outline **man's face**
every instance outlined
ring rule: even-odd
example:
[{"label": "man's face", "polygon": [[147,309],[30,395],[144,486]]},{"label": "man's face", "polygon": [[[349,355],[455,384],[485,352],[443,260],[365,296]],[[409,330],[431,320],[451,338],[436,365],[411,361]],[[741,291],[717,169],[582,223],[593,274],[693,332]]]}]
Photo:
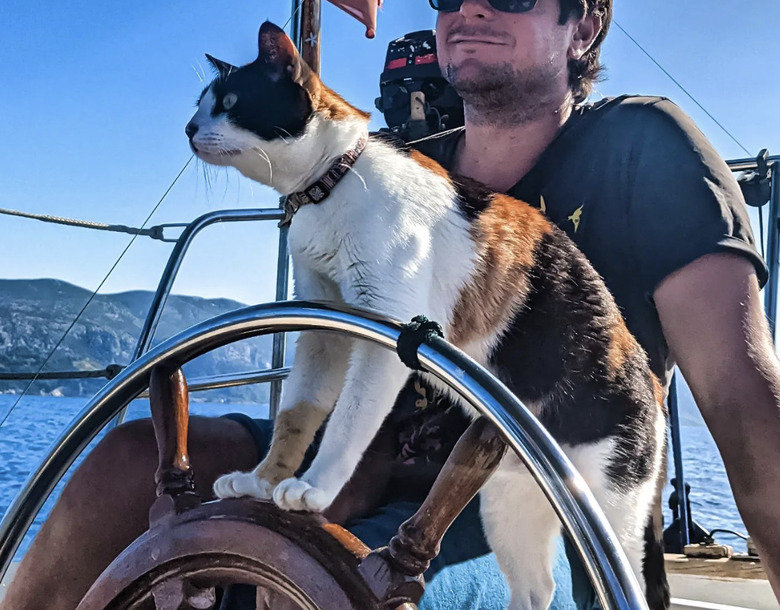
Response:
[{"label": "man's face", "polygon": [[458,12],[438,14],[437,43],[439,60],[443,73],[468,104],[477,107],[481,104],[493,106],[530,97],[530,102],[541,103],[553,92],[568,90],[567,54],[577,25],[573,20],[559,26],[560,9],[558,0],[540,0],[531,12],[516,14],[496,11],[486,0],[465,0]]}]

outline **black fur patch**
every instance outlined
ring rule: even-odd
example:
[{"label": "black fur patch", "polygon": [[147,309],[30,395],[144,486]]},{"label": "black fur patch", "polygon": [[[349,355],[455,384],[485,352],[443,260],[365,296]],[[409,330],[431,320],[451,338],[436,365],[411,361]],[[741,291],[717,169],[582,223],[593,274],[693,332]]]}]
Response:
[{"label": "black fur patch", "polygon": [[388,131],[379,131],[377,132],[371,132],[369,135],[370,140],[382,142],[391,146],[401,152],[408,154],[412,149],[408,142],[407,142],[398,136]]},{"label": "black fur patch", "polygon": [[[216,102],[211,115],[226,114],[232,123],[255,134],[262,139],[269,140],[301,136],[312,114],[312,106],[309,96],[302,86],[294,82],[289,78],[273,79],[268,67],[258,61],[231,72],[225,77],[220,76],[211,83]],[[225,96],[230,92],[238,96],[235,104],[227,110],[224,105]]]},{"label": "black fur patch", "polygon": [[543,405],[540,420],[559,443],[573,446],[613,438],[616,443],[616,451],[607,473],[616,486],[627,489],[646,479],[652,473],[656,432],[654,422],[659,407],[655,403],[652,379],[644,353],[639,349],[625,355],[625,361],[614,381],[609,380],[608,354],[615,323],[609,305],[611,298],[601,279],[562,231],[555,228],[539,240],[530,274],[531,290],[524,307],[516,315],[491,357],[491,364],[499,376],[522,401]]},{"label": "black fur patch", "polygon": [[462,216],[471,222],[482,212],[490,206],[494,193],[481,183],[466,177],[452,174],[451,177],[455,185],[458,196],[458,209]]},{"label": "black fur patch", "polygon": [[[644,553],[642,570],[646,585],[646,599],[650,610],[667,610],[671,605],[669,585],[665,570],[664,557],[662,512],[660,498],[654,504],[654,513],[649,516],[644,532]],[[666,473],[665,460],[662,472]]]}]

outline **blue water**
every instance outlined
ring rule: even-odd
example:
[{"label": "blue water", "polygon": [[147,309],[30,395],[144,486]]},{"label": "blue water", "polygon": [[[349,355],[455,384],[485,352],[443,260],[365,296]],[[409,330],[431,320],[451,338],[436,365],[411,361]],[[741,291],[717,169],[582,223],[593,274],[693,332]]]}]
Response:
[{"label": "blue water", "polygon": [[[85,404],[86,399],[29,396],[23,398],[0,429],[0,510],[6,510],[31,472],[37,467],[61,432]],[[745,532],[734,503],[719,454],[706,428],[694,418],[689,418],[681,431],[684,453],[685,476],[692,487],[691,501],[694,518],[707,529],[722,528]],[[240,411],[255,417],[263,417],[267,411],[266,407],[216,403],[192,403],[190,412],[200,415],[219,415],[224,413]],[[67,475],[39,514],[20,548],[18,555],[25,552],[67,479]],[[135,400],[128,413],[131,419],[148,415],[148,402]],[[16,400],[16,396],[0,395],[0,415],[4,416]],[[744,544],[737,538],[724,537],[723,541],[744,551]],[[666,509],[666,521],[671,521],[671,512]],[[668,485],[664,495],[667,499],[671,489]],[[670,477],[672,471],[670,458]]]}]

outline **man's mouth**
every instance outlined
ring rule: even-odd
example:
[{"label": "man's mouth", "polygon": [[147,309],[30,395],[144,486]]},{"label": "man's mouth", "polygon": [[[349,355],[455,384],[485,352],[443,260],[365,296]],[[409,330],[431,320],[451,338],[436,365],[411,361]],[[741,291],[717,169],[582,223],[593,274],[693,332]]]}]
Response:
[{"label": "man's mouth", "polygon": [[483,37],[461,36],[458,35],[450,37],[449,42],[452,44],[475,44],[498,45],[503,45],[506,43],[501,40],[495,38]]},{"label": "man's mouth", "polygon": [[448,33],[447,42],[451,44],[467,44],[471,43],[476,44],[503,45],[508,43],[507,37],[504,33],[484,29],[470,28],[459,28]]}]

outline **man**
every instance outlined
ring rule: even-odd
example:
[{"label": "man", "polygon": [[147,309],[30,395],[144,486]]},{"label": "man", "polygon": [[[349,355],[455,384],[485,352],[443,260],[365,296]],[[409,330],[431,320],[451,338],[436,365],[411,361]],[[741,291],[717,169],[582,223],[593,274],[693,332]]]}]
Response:
[{"label": "man", "polygon": [[[540,206],[582,247],[615,295],[630,328],[648,352],[656,374],[667,382],[674,361],[680,366],[720,447],[743,519],[757,542],[776,593],[780,592],[780,472],[767,467],[780,444],[780,372],[758,298],[759,280],[766,272],[753,246],[738,189],[726,167],[687,119],[667,101],[649,98],[625,98],[589,107],[580,107],[598,70],[598,50],[611,18],[611,0],[453,0],[438,0],[438,52],[444,73],[465,101],[466,128],[420,144],[450,169]],[[147,510],[152,500],[156,449],[149,422],[133,422],[111,432],[77,470],[22,564],[3,607],[16,609],[73,608],[104,566],[146,528]],[[193,419],[190,428],[190,448],[200,490],[207,490],[220,473],[254,467],[263,444],[258,426],[229,419]],[[340,520],[367,515],[352,528],[360,537],[381,539],[410,513],[409,506],[393,501],[374,518],[374,506],[346,502],[332,511]],[[483,552],[473,531],[475,511],[468,509],[454,535],[459,543],[442,550],[449,563],[463,561]],[[422,608],[450,608],[459,591],[452,589],[435,600],[426,594]],[[415,414],[388,422],[393,431],[408,430],[408,424],[432,428]],[[502,601],[479,599],[472,588],[464,597],[475,607],[492,608]],[[424,389],[409,386],[406,395],[429,400]],[[574,595],[581,605],[589,596],[577,582]],[[460,542],[471,535],[472,546]]]},{"label": "man", "polygon": [[746,526],[756,540],[776,596],[780,594],[780,534],[775,526],[780,516],[780,470],[768,467],[780,445],[780,371],[760,303],[758,276],[765,279],[765,269],[754,249],[741,196],[729,171],[688,118],[666,100],[643,98],[610,101],[585,110],[573,106],[586,96],[598,67],[598,49],[610,22],[612,0],[509,0],[439,0],[437,29],[439,59],[446,76],[464,100],[466,123],[463,133],[445,136],[429,148],[449,169],[543,206],[549,217],[567,231],[605,279],[634,334],[649,354],[654,371],[668,385],[672,366],[677,363],[690,386],[722,454],[737,503]]}]

